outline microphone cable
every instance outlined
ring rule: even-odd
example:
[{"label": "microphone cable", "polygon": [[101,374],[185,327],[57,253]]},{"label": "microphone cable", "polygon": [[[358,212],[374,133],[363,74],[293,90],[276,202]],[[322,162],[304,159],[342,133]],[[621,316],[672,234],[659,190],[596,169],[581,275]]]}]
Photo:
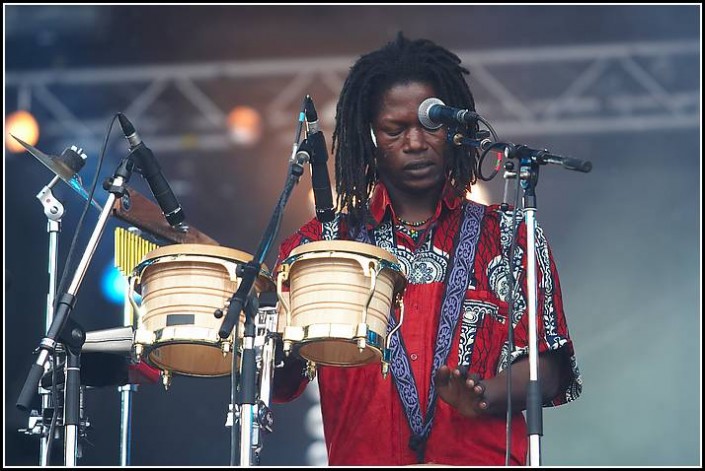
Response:
[{"label": "microphone cable", "polygon": [[492,173],[488,176],[484,176],[482,172],[482,167],[485,159],[490,150],[500,148],[498,135],[490,123],[481,116],[477,114],[477,120],[483,123],[491,133],[493,142],[489,147],[482,152],[477,164],[477,175],[480,180],[485,181],[491,181],[497,174],[501,166],[502,154],[498,152],[498,156]]},{"label": "microphone cable", "polygon": [[[508,269],[508,283],[509,287],[508,298],[507,331],[507,364],[506,369],[507,387],[507,394],[506,398],[507,404],[506,421],[505,466],[509,466],[509,462],[511,454],[512,412],[512,385],[511,380],[512,358],[512,354],[514,347],[514,327],[513,320],[514,316],[515,300],[519,296],[520,287],[519,280],[521,277],[521,271],[516,281],[514,278],[514,261],[517,244],[517,238],[519,226],[517,223],[517,214],[519,202],[520,186],[520,180],[517,175],[516,179],[517,183],[515,191],[515,200],[513,208],[511,211],[512,222],[511,229],[511,244],[509,252]],[[509,211],[508,203],[503,203],[502,208],[505,212]]]}]

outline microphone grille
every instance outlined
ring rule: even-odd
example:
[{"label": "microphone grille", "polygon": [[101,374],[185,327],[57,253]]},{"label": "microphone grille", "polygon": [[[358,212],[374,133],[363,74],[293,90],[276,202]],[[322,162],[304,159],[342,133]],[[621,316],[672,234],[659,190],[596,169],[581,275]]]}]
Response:
[{"label": "microphone grille", "polygon": [[119,122],[124,134],[126,137],[131,135],[135,133],[135,129],[131,122],[121,113],[118,113],[118,118]]},{"label": "microphone grille", "polygon": [[433,105],[445,105],[443,101],[437,98],[434,97],[425,99],[419,106],[418,111],[418,118],[421,124],[425,127],[429,129],[437,129],[441,127],[443,123],[438,123],[432,120],[429,115],[430,109]]}]

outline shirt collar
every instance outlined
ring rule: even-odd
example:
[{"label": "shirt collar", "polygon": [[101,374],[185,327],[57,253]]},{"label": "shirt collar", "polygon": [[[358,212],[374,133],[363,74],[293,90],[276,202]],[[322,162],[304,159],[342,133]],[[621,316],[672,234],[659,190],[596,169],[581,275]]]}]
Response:
[{"label": "shirt collar", "polygon": [[[394,212],[391,199],[385,186],[379,179],[376,183],[369,201],[369,212],[373,219],[375,226],[381,223],[388,211]],[[457,194],[450,183],[446,182],[442,191],[442,196],[439,202],[434,215],[432,219],[436,219],[440,214],[443,205],[449,210],[453,210],[459,207],[462,201],[462,197]]]}]

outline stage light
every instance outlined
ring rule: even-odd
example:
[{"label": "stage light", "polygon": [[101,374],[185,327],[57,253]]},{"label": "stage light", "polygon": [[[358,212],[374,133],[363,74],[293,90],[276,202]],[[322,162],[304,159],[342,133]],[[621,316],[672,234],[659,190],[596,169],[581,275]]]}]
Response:
[{"label": "stage light", "polygon": [[235,144],[249,146],[256,144],[259,140],[262,134],[263,128],[262,118],[259,112],[252,107],[244,106],[236,106],[229,114],[227,120],[228,128],[231,139]]},{"label": "stage light", "polygon": [[5,146],[7,150],[13,153],[25,152],[25,148],[10,135],[11,134],[21,139],[27,143],[33,146],[37,144],[39,136],[39,127],[37,122],[33,115],[27,111],[23,110],[19,110],[8,115],[5,120]]},{"label": "stage light", "polygon": [[103,271],[101,281],[102,292],[105,298],[110,302],[116,304],[124,304],[125,300],[125,293],[127,289],[127,283],[126,279],[114,265],[114,263],[110,263]]}]

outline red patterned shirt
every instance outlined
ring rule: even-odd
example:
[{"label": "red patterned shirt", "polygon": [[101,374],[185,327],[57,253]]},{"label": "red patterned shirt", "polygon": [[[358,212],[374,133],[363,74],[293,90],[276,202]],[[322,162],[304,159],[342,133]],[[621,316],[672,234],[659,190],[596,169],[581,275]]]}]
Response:
[{"label": "red patterned shirt", "polygon": [[[416,236],[401,226],[395,226],[390,198],[383,185],[379,182],[371,198],[366,226],[376,245],[392,252],[400,262],[408,282],[403,294],[405,312],[400,332],[418,396],[417,403],[424,419],[431,389],[434,349],[448,272],[466,202],[447,186],[427,230]],[[484,207],[473,267],[466,289],[458,322],[453,331],[451,347],[446,364],[452,368],[468,364],[470,372],[485,378],[496,376],[506,365],[528,354],[525,257],[526,233],[524,224],[519,225],[516,259],[521,259],[522,268],[514,274],[520,278],[521,286],[514,314],[514,349],[508,354],[507,337],[509,249],[512,224],[512,216],[494,205]],[[417,463],[417,455],[409,446],[412,429],[392,374],[383,379],[379,362],[357,367],[317,366],[325,437],[330,465],[407,465]],[[425,446],[424,462],[452,465],[504,465],[506,423],[504,417],[484,416],[475,419],[463,416],[439,398],[435,403],[433,424]],[[539,352],[564,348],[571,360],[572,376],[566,388],[544,406],[559,405],[577,398],[581,391],[581,381],[564,315],[558,273],[542,230],[536,228],[539,337]],[[295,247],[311,241],[352,238],[343,215],[330,223],[322,224],[314,218],[281,244],[278,261],[285,260]],[[528,445],[526,425],[522,412],[513,417],[511,465],[525,465]],[[288,402],[303,392],[306,382],[302,377],[300,386],[290,396],[273,395],[273,402]],[[519,210],[515,218],[520,222],[523,216]]]}]

